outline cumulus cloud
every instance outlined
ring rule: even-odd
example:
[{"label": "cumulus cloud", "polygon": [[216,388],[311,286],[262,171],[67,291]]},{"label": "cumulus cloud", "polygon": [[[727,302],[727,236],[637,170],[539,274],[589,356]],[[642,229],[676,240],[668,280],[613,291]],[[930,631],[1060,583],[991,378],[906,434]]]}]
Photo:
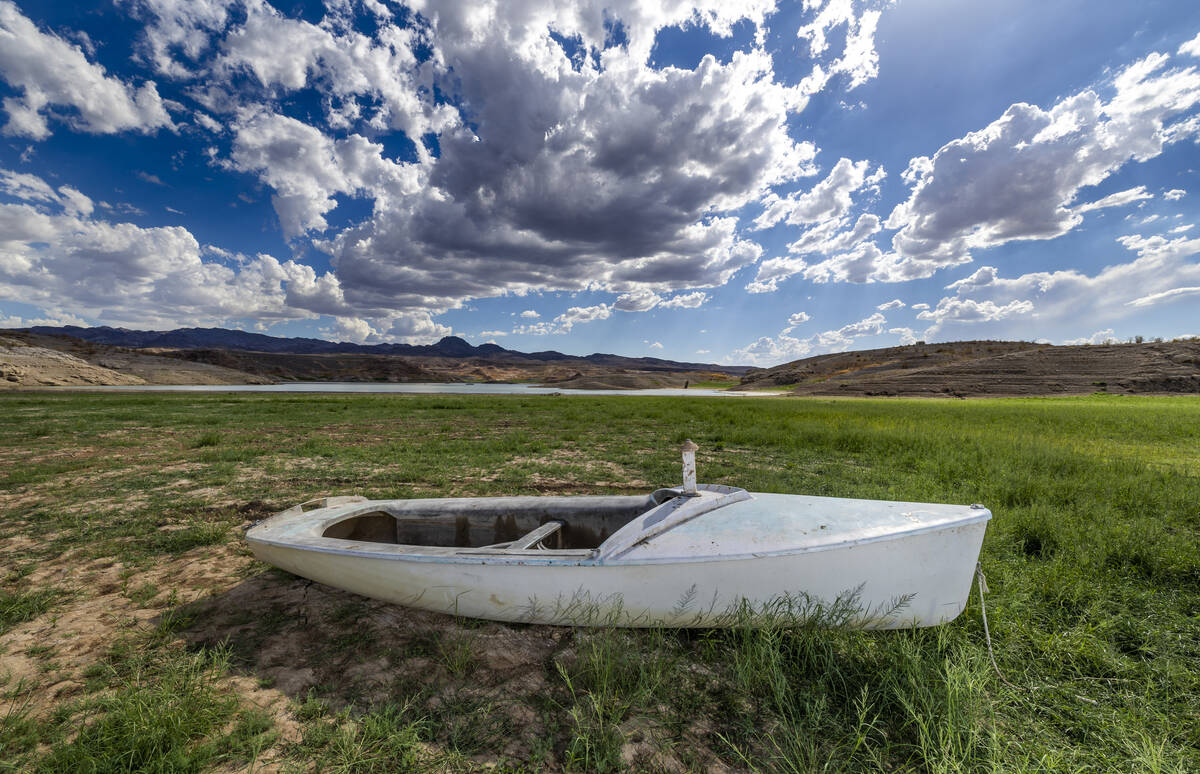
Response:
[{"label": "cumulus cloud", "polygon": [[[415,344],[431,343],[452,334],[451,328],[434,322],[426,313],[409,313],[372,320],[354,317],[335,317],[333,327],[320,329],[320,333],[328,339],[363,344],[374,344],[393,341]],[[506,335],[502,332],[485,331],[482,336]]]},{"label": "cumulus cloud", "polygon": [[804,338],[790,336],[790,328],[774,337],[762,337],[744,348],[735,350],[725,359],[729,362],[768,366],[821,353],[844,351],[850,348],[858,338],[882,333],[886,322],[885,316],[877,312],[868,317],[833,330],[829,330]]},{"label": "cumulus cloud", "polygon": [[1089,336],[1064,340],[1061,344],[1068,345],[1085,345],[1090,344],[1095,345],[1100,344],[1111,343],[1115,340],[1113,328],[1108,328],[1094,332]]},{"label": "cumulus cloud", "polygon": [[811,318],[808,313],[802,311],[790,315],[788,319],[788,325],[794,327],[810,320]]},{"label": "cumulus cloud", "polygon": [[754,222],[756,228],[767,228],[782,221],[794,225],[840,220],[852,206],[852,194],[865,187],[877,185],[886,174],[881,166],[869,175],[870,161],[855,162],[841,157],[824,179],[805,192],[793,194],[781,198],[773,194],[767,198],[765,210]]},{"label": "cumulus cloud", "polygon": [[324,215],[337,206],[336,194],[373,195],[378,206],[416,191],[422,179],[419,165],[399,164],[383,157],[383,146],[356,134],[335,141],[319,130],[294,118],[265,111],[244,111],[234,126],[235,136],[228,168],[255,174],[275,191],[272,201],[286,237],[295,237],[312,230],[323,231],[328,225]]},{"label": "cumulus cloud", "polygon": [[[873,244],[863,242],[881,230],[880,218],[872,213],[861,214],[851,227],[850,214],[855,193],[877,193],[879,185],[887,174],[881,165],[869,173],[869,162],[854,162],[842,157],[826,178],[809,190],[782,198],[772,194],[767,198],[766,209],[755,222],[756,228],[768,227],[783,219],[792,224],[810,224],[800,237],[788,245],[789,256],[768,259],[762,262],[755,277],[745,288],[752,293],[776,292],[780,282],[796,274],[817,282],[824,282],[834,278],[847,279],[854,273],[853,268],[839,269],[833,268],[836,263],[853,263],[851,256],[865,254],[873,258],[879,251]],[[802,255],[835,255],[835,258],[811,264]]]},{"label": "cumulus cloud", "polygon": [[520,317],[526,319],[536,319],[540,318],[540,314],[536,310],[528,309],[530,310],[525,310],[520,313]]},{"label": "cumulus cloud", "polygon": [[[56,190],[35,176],[0,170],[0,191],[16,201],[0,204],[0,297],[19,299],[47,310],[70,309],[76,314],[115,324],[170,326],[190,324],[216,324],[239,317],[272,320],[311,318],[319,314],[350,315],[336,277],[331,273],[317,274],[312,268],[292,261],[281,262],[268,255],[235,256],[235,260],[203,260],[205,251],[190,232],[178,226],[145,228],[95,217],[91,199],[67,185]],[[380,318],[393,313],[381,309]]]},{"label": "cumulus cloud", "polygon": [[3,106],[9,117],[2,133],[42,140],[52,133],[46,118],[55,114],[54,107],[70,108],[77,112],[60,118],[76,130],[96,134],[109,134],[129,130],[148,133],[161,128],[173,128],[172,121],[153,82],[148,81],[138,86],[107,75],[103,67],[90,61],[82,48],[51,33],[43,32],[12,3],[5,0],[0,3],[0,77],[21,94],[3,99]]},{"label": "cumulus cloud", "polygon": [[902,300],[897,298],[881,304],[876,307],[878,311],[886,311],[894,309],[900,309],[905,308],[906,304]]},{"label": "cumulus cloud", "polygon": [[[786,278],[797,274],[813,282],[899,282],[927,277],[940,270],[971,262],[972,251],[1020,240],[1054,239],[1077,227],[1089,211],[1128,205],[1153,197],[1142,185],[1089,201],[1078,201],[1087,188],[1100,184],[1130,161],[1145,161],[1160,155],[1167,144],[1200,134],[1200,116],[1193,115],[1200,102],[1200,75],[1194,66],[1168,66],[1169,56],[1156,52],[1119,71],[1109,83],[1071,95],[1047,109],[1023,103],[1014,104],[990,125],[948,143],[931,156],[914,157],[900,177],[911,187],[910,196],[895,207],[881,227],[895,232],[888,250],[869,240],[880,228],[879,219],[863,221],[870,213],[862,215],[850,231],[844,216],[820,221],[790,246],[791,255],[763,260],[754,280],[746,287],[751,292],[772,292]],[[785,217],[781,197],[755,223],[765,225]]]},{"label": "cumulus cloud", "polygon": [[542,322],[518,326],[513,329],[513,334],[534,335],[566,334],[570,332],[575,325],[608,319],[614,309],[613,305],[600,304],[586,307],[572,307],[549,322]]},{"label": "cumulus cloud", "polygon": [[1130,160],[1144,161],[1159,155],[1168,139],[1182,139],[1170,131],[1169,122],[1200,104],[1200,75],[1194,67],[1167,68],[1167,55],[1152,54],[1118,72],[1111,85],[1113,96],[1106,103],[1092,88],[1068,97],[1047,110],[1024,103],[1015,104],[989,126],[946,144],[931,158],[913,159],[904,177],[912,186],[911,196],[893,210],[885,225],[896,230],[892,254],[876,256],[873,278],[885,280],[925,276],[938,268],[968,262],[972,249],[994,246],[1014,240],[1051,239],[1076,227],[1088,209],[1125,203],[1144,193],[1136,188],[1081,207],[1072,205],[1082,188],[1102,182]]},{"label": "cumulus cloud", "polygon": [[[861,214],[851,228],[846,213],[847,208],[837,209],[829,217],[802,233],[801,237],[788,245],[790,256],[767,259],[760,264],[754,280],[746,286],[750,293],[764,293],[777,291],[780,282],[798,273],[813,281],[824,282],[836,276],[846,279],[855,273],[852,265],[854,256],[866,255],[873,259],[880,252],[875,245],[864,240],[881,230],[879,217],[871,213]],[[808,260],[795,254],[833,254],[834,258],[810,264]],[[848,264],[845,269],[834,268],[841,264]]]},{"label": "cumulus cloud", "polygon": [[363,344],[378,339],[379,333],[368,321],[361,318],[349,317],[340,317],[335,319],[333,329],[325,329],[321,332],[333,340]]},{"label": "cumulus cloud", "polygon": [[[847,220],[852,195],[876,188],[884,171],[844,158],[810,191],[779,195],[815,172],[816,146],[791,136],[788,123],[833,76],[850,89],[874,77],[879,65],[873,40],[880,13],[845,0],[806,5],[808,20],[798,32],[812,53],[812,71],[796,84],[780,82],[763,44],[774,0],[705,0],[667,4],[643,0],[587,0],[573,4],[423,1],[407,14],[381,2],[326,2],[322,18],[282,12],[266,0],[116,0],[144,25],[136,55],[162,79],[171,79],[194,105],[168,104],[187,118],[189,132],[213,135],[209,156],[216,167],[253,176],[268,190],[284,237],[328,252],[336,271],[320,279],[331,292],[303,307],[340,318],[330,331],[361,339],[395,334],[397,322],[461,306],[468,299],[550,290],[612,292],[617,298],[605,310],[697,309],[711,298],[703,289],[721,285],[763,255],[739,220],[749,205],[764,207],[779,220],[810,227],[807,239],[849,249],[880,229],[876,215]],[[172,127],[153,81],[138,85],[109,76],[79,47],[38,29],[9,2],[0,0],[0,28],[17,42],[0,48],[0,71],[25,96],[6,100],[10,131],[45,137],[51,108],[60,104],[78,111],[73,127],[93,132]],[[756,28],[755,44],[723,61],[707,55],[693,69],[654,66],[649,58],[661,29],[690,26],[727,38],[741,22]],[[330,229],[332,212],[349,197],[370,200],[370,211],[339,232]],[[300,94],[316,97],[303,118],[287,114]],[[548,332],[567,330],[576,321],[557,318],[540,326]],[[433,335],[437,326],[404,323],[416,335]],[[384,150],[388,134],[406,151]],[[365,25],[355,16],[364,10],[376,17]]]},{"label": "cumulus cloud", "polygon": [[1165,192],[1162,197],[1168,201],[1176,201],[1183,198],[1187,192],[1182,189],[1172,189]]},{"label": "cumulus cloud", "polygon": [[660,305],[663,308],[695,309],[700,307],[710,299],[709,294],[702,291],[696,291],[688,293],[683,293],[662,301]]},{"label": "cumulus cloud", "polygon": [[[880,14],[879,10],[863,10],[861,6],[857,15],[852,0],[811,0],[805,3],[806,7],[819,9],[815,19],[797,29],[797,36],[808,41],[810,52],[818,61],[824,60],[830,74],[843,73],[848,76],[848,89],[852,89],[875,77],[878,72],[878,55],[874,47],[874,37]],[[840,30],[844,40],[844,46],[838,57],[831,59],[823,57],[830,49],[833,38],[829,33],[834,30]]]},{"label": "cumulus cloud", "polygon": [[963,322],[985,322],[999,320],[1011,316],[1028,314],[1033,311],[1033,303],[1027,300],[1016,300],[1001,306],[992,301],[977,301],[972,299],[951,297],[941,299],[935,308],[919,312],[917,318],[921,320],[931,320],[939,324],[948,320]]},{"label": "cumulus cloud", "polygon": [[[444,310],[471,298],[541,290],[606,290],[625,296],[700,288],[722,285],[739,269],[760,259],[761,247],[739,234],[737,212],[774,188],[813,173],[814,145],[791,138],[786,123],[826,81],[816,73],[795,86],[776,81],[771,57],[757,45],[723,63],[706,56],[694,69],[654,68],[648,61],[659,29],[695,25],[726,37],[741,20],[762,30],[775,2],[704,0],[686,4],[597,0],[566,5],[428,2],[400,25],[386,6],[375,3],[376,27],[370,33],[354,22],[350,3],[329,3],[320,21],[291,18],[261,0],[121,0],[148,25],[140,45],[143,56],[164,76],[198,81],[190,93],[206,107],[195,121],[210,131],[229,124],[235,136],[226,166],[253,174],[273,189],[273,203],[285,234],[291,238],[327,230],[327,216],[342,195],[374,198],[371,217],[318,243],[332,254],[348,301],[357,307]],[[872,76],[874,15],[837,10],[820,28],[846,26],[845,49],[830,70],[847,73],[853,86]],[[224,84],[249,77],[263,102],[307,88],[319,92],[325,124],[343,131],[334,137],[309,124],[251,104]],[[367,137],[398,129],[413,141],[414,163],[390,161]],[[662,303],[690,308],[706,299],[686,292]],[[609,32],[618,23],[627,39],[617,43]]]},{"label": "cumulus cloud", "polygon": [[1197,34],[1197,36],[1184,43],[1179,47],[1178,52],[1181,55],[1186,55],[1196,57],[1200,57],[1200,34]]},{"label": "cumulus cloud", "polygon": [[613,304],[614,309],[627,312],[642,312],[650,310],[662,302],[661,296],[649,290],[642,289],[633,292],[620,295]]},{"label": "cumulus cloud", "polygon": [[417,310],[406,312],[389,314],[385,316],[389,323],[386,332],[386,338],[412,344],[433,342],[453,334],[452,327],[435,322],[428,312]]},{"label": "cumulus cloud", "polygon": [[608,69],[576,71],[560,49],[553,80],[542,69],[545,61],[491,60],[508,46],[505,41],[460,48],[451,35],[444,44],[470,63],[462,72],[462,90],[472,104],[481,105],[477,132],[460,127],[439,137],[442,154],[430,172],[427,184],[415,195],[399,199],[366,222],[341,234],[332,246],[347,293],[371,302],[402,288],[475,297],[532,289],[637,291],[717,286],[762,254],[760,246],[737,235],[737,217],[723,216],[755,199],[765,187],[804,175],[813,149],[790,139],[784,124],[794,96],[773,81],[768,55],[738,53],[726,66],[707,57],[695,71],[636,68],[614,55]]},{"label": "cumulus cloud", "polygon": [[1075,270],[1033,272],[1010,278],[1003,277],[994,267],[982,267],[971,275],[947,286],[955,295],[943,297],[933,309],[922,311],[917,317],[934,323],[924,334],[927,339],[938,333],[945,335],[969,335],[962,326],[988,320],[1024,320],[1037,325],[1024,328],[1030,332],[1083,319],[1099,323],[1116,322],[1145,307],[1192,298],[1194,288],[1200,287],[1200,238],[1129,235],[1116,240],[1137,257],[1129,262],[1110,265],[1091,275]]}]

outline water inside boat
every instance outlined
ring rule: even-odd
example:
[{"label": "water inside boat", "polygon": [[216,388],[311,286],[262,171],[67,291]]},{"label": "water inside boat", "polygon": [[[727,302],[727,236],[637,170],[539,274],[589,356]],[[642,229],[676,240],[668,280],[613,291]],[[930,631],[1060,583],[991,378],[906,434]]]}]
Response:
[{"label": "water inside boat", "polygon": [[469,500],[445,501],[392,501],[367,512],[352,515],[327,526],[322,537],[377,543],[439,547],[527,549],[536,547],[558,550],[596,549],[615,531],[674,494],[669,490],[645,496],[473,498]]}]

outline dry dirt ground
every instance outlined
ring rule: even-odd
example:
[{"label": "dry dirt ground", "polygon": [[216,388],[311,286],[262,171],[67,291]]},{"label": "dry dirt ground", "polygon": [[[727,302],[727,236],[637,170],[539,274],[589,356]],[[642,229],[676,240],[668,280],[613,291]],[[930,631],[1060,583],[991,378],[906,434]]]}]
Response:
[{"label": "dry dirt ground", "polygon": [[[450,747],[486,747],[446,770],[487,770],[500,761],[541,761],[534,770],[559,770],[554,752],[547,747],[562,713],[548,679],[559,666],[570,671],[577,656],[577,631],[568,628],[526,627],[468,621],[373,601],[262,567],[239,546],[201,547],[150,567],[129,567],[111,559],[83,561],[71,552],[41,566],[28,577],[30,585],[78,589],[73,598],[48,615],[20,625],[3,635],[0,674],[20,689],[0,700],[0,716],[17,708],[45,717],[63,702],[82,696],[91,671],[121,639],[163,623],[167,613],[181,622],[171,625],[185,647],[229,647],[234,668],[220,683],[246,707],[256,708],[271,718],[277,738],[252,768],[256,773],[286,769],[289,747],[303,741],[305,705],[316,694],[330,712],[403,700],[444,730]],[[620,729],[627,739],[620,756],[626,764],[661,771],[684,771],[657,729],[634,717]],[[708,749],[708,728],[699,720],[687,732],[690,762],[714,773],[733,770]],[[23,549],[19,540],[0,547],[0,562],[6,562]],[[426,744],[426,753],[433,759],[447,751]]]}]

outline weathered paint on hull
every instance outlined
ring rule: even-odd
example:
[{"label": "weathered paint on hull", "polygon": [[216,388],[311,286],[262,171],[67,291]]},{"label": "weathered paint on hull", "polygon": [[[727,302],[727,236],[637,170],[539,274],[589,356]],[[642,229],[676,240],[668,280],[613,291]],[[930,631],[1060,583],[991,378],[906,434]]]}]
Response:
[{"label": "weathered paint on hull", "polygon": [[987,521],[980,521],[886,539],[766,556],[674,562],[554,563],[494,563],[486,560],[424,561],[366,553],[335,552],[250,541],[257,558],[298,575],[358,594],[425,610],[500,621],[566,625],[665,626],[705,627],[764,622],[791,602],[793,611],[842,624],[839,613],[852,605],[857,611],[844,624],[873,629],[937,625],[954,619],[964,609]]}]

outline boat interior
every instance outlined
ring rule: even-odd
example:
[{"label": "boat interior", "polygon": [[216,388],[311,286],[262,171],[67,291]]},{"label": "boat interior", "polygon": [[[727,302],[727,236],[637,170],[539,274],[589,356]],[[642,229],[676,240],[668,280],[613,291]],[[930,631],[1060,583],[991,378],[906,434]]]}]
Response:
[{"label": "boat interior", "polygon": [[469,500],[401,500],[372,504],[371,510],[352,514],[324,527],[323,537],[367,542],[405,545],[509,550],[549,549],[554,550],[595,549],[620,528],[676,494],[673,490],[660,490],[644,496],[473,498]]}]

